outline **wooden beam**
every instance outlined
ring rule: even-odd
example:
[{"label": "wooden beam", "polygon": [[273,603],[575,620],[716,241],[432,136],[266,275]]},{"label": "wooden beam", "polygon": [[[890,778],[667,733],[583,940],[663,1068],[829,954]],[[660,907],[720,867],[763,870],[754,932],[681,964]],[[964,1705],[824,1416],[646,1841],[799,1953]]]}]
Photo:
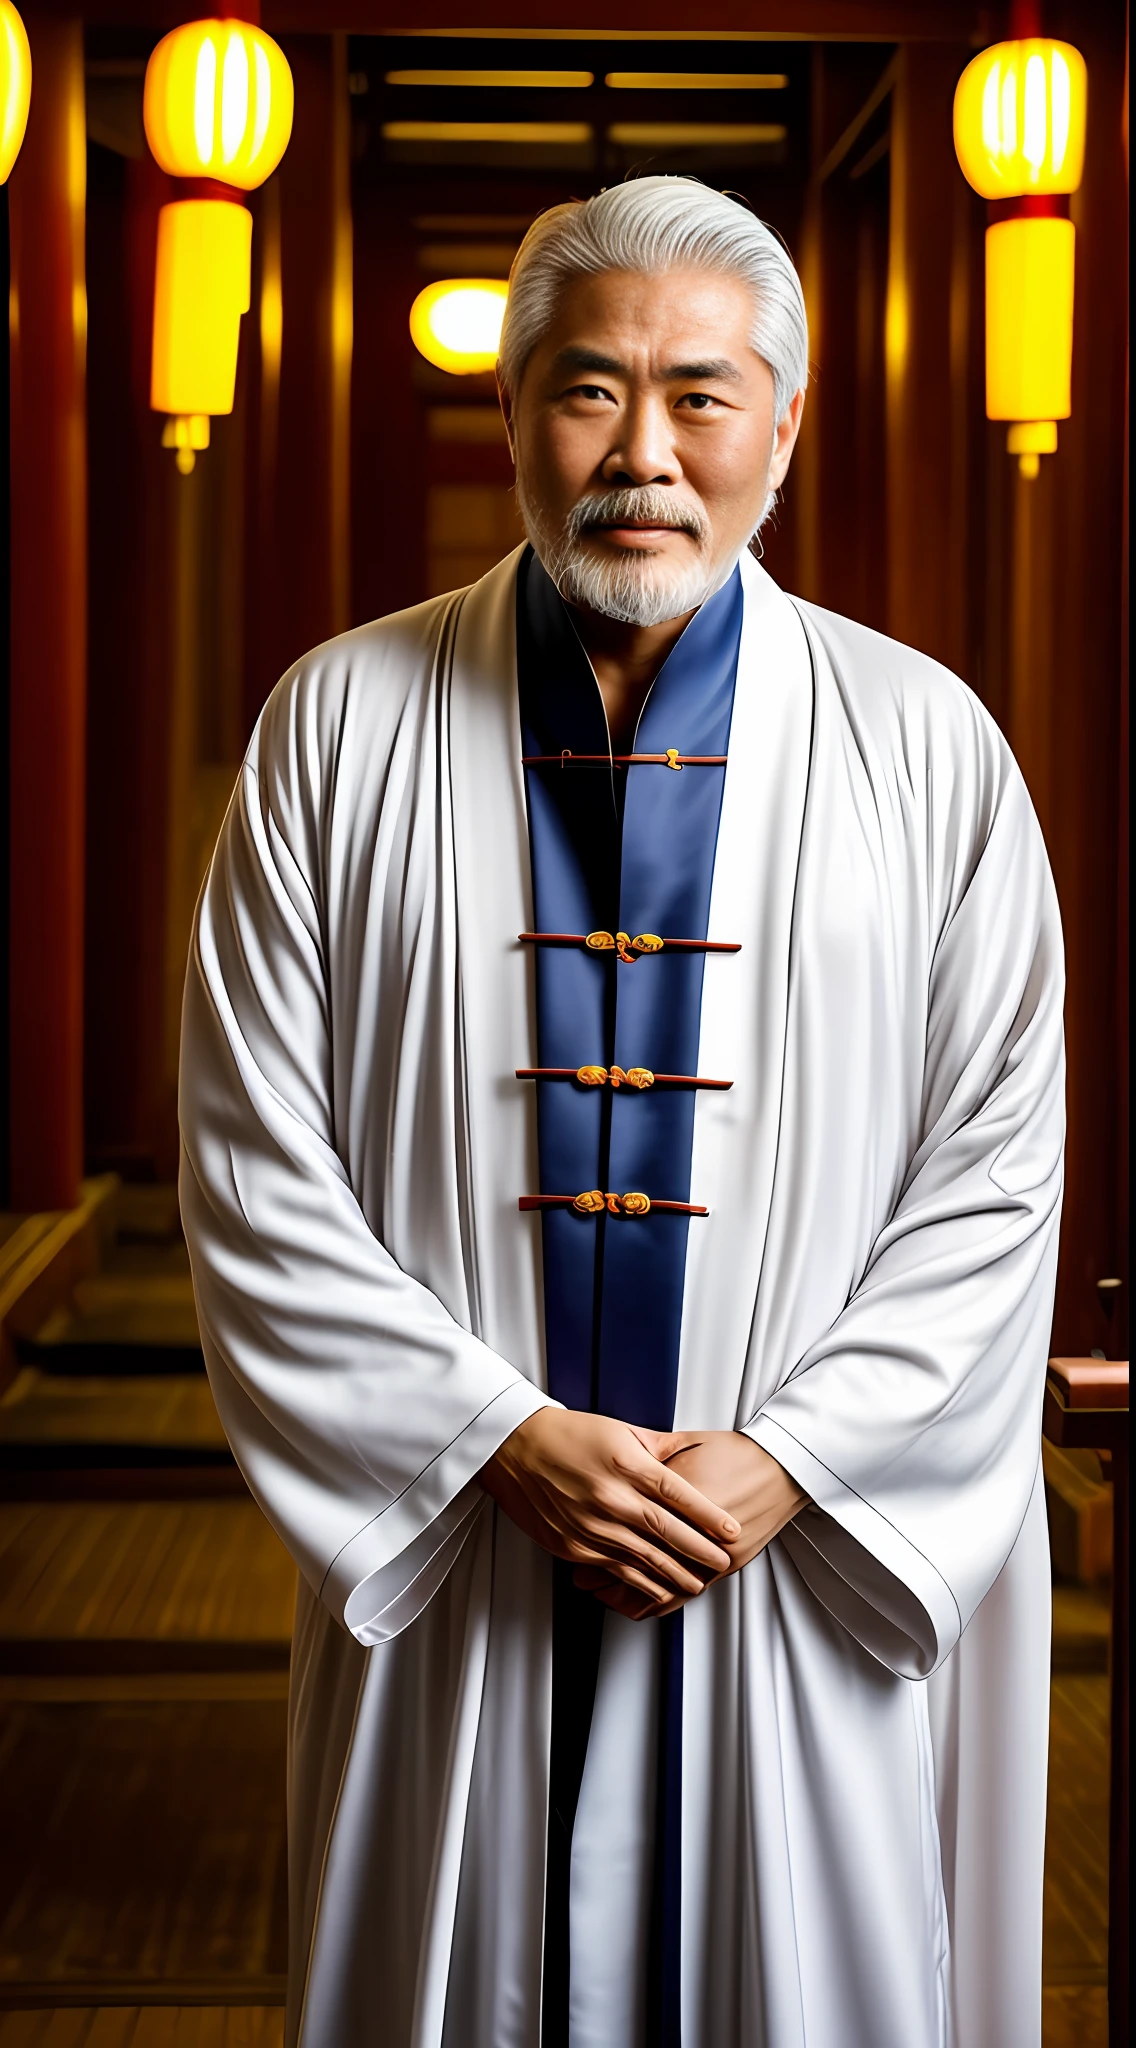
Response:
[{"label": "wooden beam", "polygon": [[82,23],[32,15],[28,23],[35,82],[26,140],[11,180],[11,642],[10,1205],[17,1210],[68,1210],[78,1201],[82,1161],[83,936],[87,589],[85,369],[86,315],[84,252],[86,156]]},{"label": "wooden beam", "polygon": [[[801,41],[819,39],[886,41],[905,39],[934,40],[982,33],[988,42],[1002,29],[1001,14],[979,0],[710,0],[696,29],[684,0],[621,0],[614,31],[607,0],[579,0],[570,9],[557,0],[495,0],[491,9],[481,0],[414,0],[398,9],[385,0],[265,0],[260,12],[263,26],[272,35],[313,33],[386,34],[393,26],[411,33],[435,30],[484,35],[486,18],[511,36],[601,34],[697,40],[708,35]],[[81,11],[86,22],[141,26],[164,32],[186,16],[167,0],[89,0]]]}]

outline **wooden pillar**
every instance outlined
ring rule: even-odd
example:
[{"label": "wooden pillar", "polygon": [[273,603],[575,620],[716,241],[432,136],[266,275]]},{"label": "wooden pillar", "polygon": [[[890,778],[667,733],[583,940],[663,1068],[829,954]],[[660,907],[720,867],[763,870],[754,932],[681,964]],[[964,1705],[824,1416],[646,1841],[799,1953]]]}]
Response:
[{"label": "wooden pillar", "polygon": [[26,140],[11,179],[11,626],[10,1203],[17,1209],[54,1209],[75,1204],[82,1170],[83,945],[86,651],[85,187],[86,155],[82,26],[79,21],[34,17],[28,22],[35,81]]},{"label": "wooden pillar", "polygon": [[352,614],[356,624],[419,602],[427,595],[426,548],[428,441],[425,399],[415,383],[415,354],[408,327],[409,309],[425,278],[415,266],[416,238],[408,210],[392,205],[390,187],[375,178],[356,184],[354,204],[358,228],[355,268],[356,369],[352,395]]},{"label": "wooden pillar", "polygon": [[260,223],[269,233],[259,257],[262,299],[259,315],[261,349],[270,340],[260,395],[261,468],[270,460],[274,481],[267,515],[257,518],[254,604],[250,608],[247,712],[252,719],[280,673],[312,647],[350,624],[349,436],[352,341],[352,236],[350,194],[350,123],[345,35],[282,37],[295,84],[295,119],[291,140],[279,172],[279,257],[275,258],[275,195],[260,208]]},{"label": "wooden pillar", "polygon": [[886,336],[887,528],[888,532],[887,631],[965,675],[971,664],[964,546],[969,514],[967,425],[982,395],[966,391],[968,314],[965,302],[970,256],[970,202],[952,151],[953,87],[969,52],[942,45],[912,43],[900,47],[893,98]]}]

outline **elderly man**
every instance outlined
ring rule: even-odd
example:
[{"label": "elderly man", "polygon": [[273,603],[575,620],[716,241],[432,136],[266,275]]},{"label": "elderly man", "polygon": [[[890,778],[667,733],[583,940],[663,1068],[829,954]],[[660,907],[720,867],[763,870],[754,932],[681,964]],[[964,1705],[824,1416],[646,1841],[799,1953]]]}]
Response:
[{"label": "elderly man", "polygon": [[263,712],[205,887],[185,997],[182,1200],[207,1361],[220,1410],[248,1483],[301,1568],[290,1707],[291,2044],[344,2048],[1037,2048],[1048,1650],[1047,1558],[1038,1451],[1062,1164],[1061,946],[1049,870],[1023,784],[997,731],[961,683],[922,656],[781,594],[747,549],[787,469],[803,405],[808,343],[799,281],[778,241],[742,206],[691,181],[649,177],[541,216],[517,254],[502,342],[500,388],[529,544],[473,587],[345,635],[299,662]]}]

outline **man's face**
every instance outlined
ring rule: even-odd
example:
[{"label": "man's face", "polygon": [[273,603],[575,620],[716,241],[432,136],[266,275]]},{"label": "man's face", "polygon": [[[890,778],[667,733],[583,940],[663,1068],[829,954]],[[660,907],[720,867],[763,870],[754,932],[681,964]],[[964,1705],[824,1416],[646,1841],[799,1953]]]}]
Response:
[{"label": "man's face", "polygon": [[563,294],[553,321],[530,358],[517,393],[501,395],[517,465],[518,499],[530,536],[565,596],[598,612],[647,626],[691,610],[714,588],[753,534],[770,494],[787,470],[803,401],[798,396],[782,423],[773,421],[773,374],[751,346],[752,296],[742,281],[695,267],[652,275],[614,271],[572,281]]}]

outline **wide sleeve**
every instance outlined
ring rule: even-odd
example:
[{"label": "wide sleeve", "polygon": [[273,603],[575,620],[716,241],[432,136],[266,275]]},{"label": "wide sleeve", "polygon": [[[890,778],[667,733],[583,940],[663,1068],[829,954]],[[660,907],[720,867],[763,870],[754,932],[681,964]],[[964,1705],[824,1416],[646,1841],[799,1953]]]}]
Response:
[{"label": "wide sleeve", "polygon": [[997,739],[991,800],[981,845],[954,851],[962,872],[931,959],[919,1143],[895,1207],[843,1312],[745,1427],[806,1491],[812,1502],[779,1538],[816,1595],[875,1656],[907,1677],[924,1677],[947,1655],[1003,1567],[1025,1518],[1040,1461],[1040,1424],[1055,1279],[1064,1129],[1061,936],[1056,900],[1041,838],[1020,774]]},{"label": "wide sleeve", "polygon": [[326,925],[316,860],[319,764],[287,729],[268,773],[263,720],[226,819],[199,905],[184,998],[179,1105],[182,1139],[180,1194],[205,1357],[220,1416],[249,1486],[310,1584],[361,1643],[381,1642],[414,1620],[449,1570],[486,1498],[474,1476],[516,1426],[548,1400],[532,1382],[463,1326],[431,1290],[403,1270],[368,1225],[334,1142]]}]

